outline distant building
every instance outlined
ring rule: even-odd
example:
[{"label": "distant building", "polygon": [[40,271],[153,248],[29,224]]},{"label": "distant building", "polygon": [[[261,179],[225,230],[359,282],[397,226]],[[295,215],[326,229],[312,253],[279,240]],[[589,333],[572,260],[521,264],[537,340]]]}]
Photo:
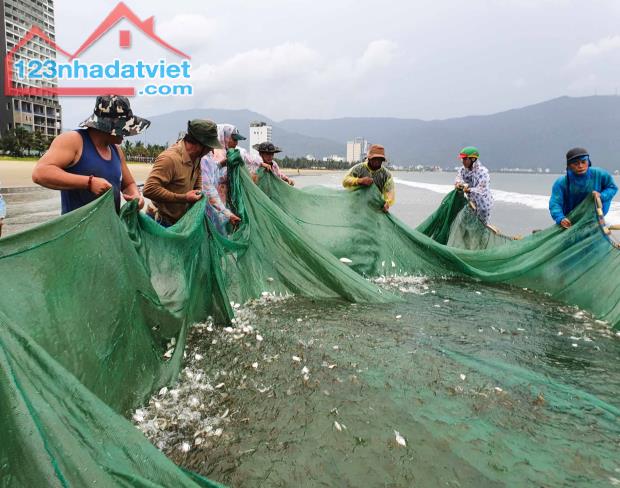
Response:
[{"label": "distant building", "polygon": [[[443,168],[437,165],[432,165],[426,166],[419,164],[414,166],[410,166],[407,168],[401,168],[406,169],[410,171],[421,172],[442,172]],[[392,169],[399,169],[402,167],[397,166],[393,166]],[[458,171],[459,167],[455,167],[453,171]]]},{"label": "distant building", "polygon": [[323,162],[327,162],[331,161],[336,162],[345,162],[346,158],[338,155],[328,155],[330,156],[323,157],[322,160]]},{"label": "distant building", "polygon": [[256,121],[250,123],[250,138],[249,136],[250,153],[254,156],[258,156],[258,152],[252,147],[256,144],[259,144],[263,142],[272,142],[272,128],[273,127],[264,122]]},{"label": "distant building", "polygon": [[[2,56],[2,62],[0,66],[0,82],[4,84],[5,70],[5,58],[19,43],[22,37],[30,30],[33,25],[39,27],[51,40],[55,40],[54,13],[54,4],[52,0],[5,0],[0,5],[0,52]],[[0,135],[19,126],[31,132],[36,131],[52,137],[61,133],[61,108],[57,96],[5,96],[3,91],[0,91]],[[14,57],[15,62],[21,60],[27,62],[34,59],[44,62],[56,58],[57,50],[37,37],[30,41],[21,49],[17,51]],[[16,82],[17,88],[57,88],[57,79],[51,80],[32,80]]]},{"label": "distant building", "polygon": [[361,137],[357,137],[352,141],[347,141],[347,152],[346,161],[349,163],[357,163],[362,161],[365,157],[367,153],[368,149],[368,141]]}]

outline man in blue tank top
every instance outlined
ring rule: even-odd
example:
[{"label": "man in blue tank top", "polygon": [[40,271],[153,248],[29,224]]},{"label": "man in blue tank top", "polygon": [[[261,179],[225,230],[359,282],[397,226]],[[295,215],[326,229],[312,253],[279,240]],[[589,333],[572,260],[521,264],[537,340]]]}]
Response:
[{"label": "man in blue tank top", "polygon": [[48,150],[37,163],[32,174],[33,182],[42,186],[61,191],[62,215],[88,204],[111,189],[114,193],[115,207],[119,211],[121,192],[125,200],[139,200],[139,207],[143,207],[143,199],[125,160],[125,156],[120,146],[124,137],[138,134],[150,126],[150,121],[133,115],[128,98],[121,96],[110,95],[97,97],[94,114],[81,124],[78,130],[63,133],[54,139]]},{"label": "man in blue tank top", "polygon": [[600,197],[603,208],[603,213],[607,214],[613,198],[618,190],[613,178],[608,172],[600,168],[592,167],[588,151],[583,148],[577,147],[568,151],[566,155],[566,175],[557,179],[553,186],[552,193],[549,203],[549,208],[551,216],[555,222],[564,228],[570,228],[572,224],[567,215],[583,201],[589,194],[594,194]]}]

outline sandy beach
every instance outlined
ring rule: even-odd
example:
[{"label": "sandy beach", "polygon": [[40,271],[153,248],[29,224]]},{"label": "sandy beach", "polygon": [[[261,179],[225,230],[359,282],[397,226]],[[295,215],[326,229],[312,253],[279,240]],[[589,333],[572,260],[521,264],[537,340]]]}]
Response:
[{"label": "sandy beach", "polygon": [[[0,188],[7,188],[35,186],[31,179],[32,171],[36,163],[33,161],[22,161],[0,160]],[[130,169],[135,178],[138,183],[143,183],[149,174],[152,165],[148,163],[130,163]],[[294,178],[296,175],[312,175],[325,173],[330,171],[318,169],[304,169],[299,171],[295,169],[288,169],[284,168],[282,171]]]},{"label": "sandy beach", "polygon": [[[31,178],[32,171],[36,163],[29,161],[0,161],[0,187],[7,188],[30,186],[35,186]],[[130,168],[136,180],[140,183],[145,180],[151,168],[151,164],[142,163],[130,164]]]},{"label": "sandy beach", "polygon": [[[56,191],[45,189],[33,183],[31,177],[36,161],[0,160],[0,192],[3,196],[7,206],[7,218],[5,219],[2,233],[3,237],[32,228],[56,217],[60,214],[60,193]],[[143,185],[153,165],[149,163],[130,163],[129,167],[138,183]],[[284,172],[294,178],[301,176],[314,177],[331,172],[323,170],[310,170],[283,169]],[[299,181],[300,186],[304,186],[303,181]]]}]

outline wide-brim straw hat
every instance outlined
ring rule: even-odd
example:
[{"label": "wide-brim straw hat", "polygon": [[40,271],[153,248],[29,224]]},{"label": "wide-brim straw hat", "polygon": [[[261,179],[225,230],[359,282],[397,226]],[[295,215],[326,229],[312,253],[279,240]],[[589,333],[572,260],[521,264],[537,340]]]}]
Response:
[{"label": "wide-brim straw hat", "polygon": [[384,147],[382,145],[374,144],[372,145],[371,145],[368,151],[367,159],[369,160],[375,158],[381,158],[385,161],[386,160]]}]

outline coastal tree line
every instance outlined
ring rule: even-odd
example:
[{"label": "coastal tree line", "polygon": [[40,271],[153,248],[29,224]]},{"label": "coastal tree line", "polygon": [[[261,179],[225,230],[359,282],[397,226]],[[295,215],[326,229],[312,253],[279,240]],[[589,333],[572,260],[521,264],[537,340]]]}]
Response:
[{"label": "coastal tree line", "polygon": [[[30,131],[22,127],[17,127],[7,131],[4,135],[0,137],[0,152],[5,155],[18,158],[25,157],[40,157],[49,147],[54,137],[46,135],[39,131]],[[166,149],[166,146],[155,144],[145,144],[140,141],[134,143],[128,140],[123,142],[122,147],[128,160],[132,160],[144,162],[152,162],[156,156]]]},{"label": "coastal tree line", "polygon": [[53,138],[38,131],[33,132],[21,127],[17,127],[7,131],[0,139],[0,150],[3,154],[15,157],[34,156],[41,156],[48,148]]},{"label": "coastal tree line", "polygon": [[150,163],[154,161],[157,156],[167,148],[167,145],[149,144],[145,144],[140,141],[133,142],[129,140],[125,140],[121,146],[128,161],[145,162]]},{"label": "coastal tree line", "polygon": [[[0,139],[0,151],[5,155],[15,157],[40,157],[48,148],[54,138],[37,131],[32,132],[22,127],[17,127],[6,132]],[[121,145],[128,161],[151,163],[160,153],[166,149],[166,145],[154,144],[145,144],[140,141],[133,142],[126,139]],[[350,168],[352,164],[345,161],[326,161],[310,160],[306,158],[300,158],[286,156],[278,159],[280,166],[293,169],[313,169],[346,170]]]},{"label": "coastal tree line", "polygon": [[350,168],[352,164],[345,161],[336,161],[330,160],[326,161],[310,160],[306,158],[296,158],[286,156],[278,160],[278,164],[283,168],[300,169],[316,169],[339,170],[346,170]]}]

